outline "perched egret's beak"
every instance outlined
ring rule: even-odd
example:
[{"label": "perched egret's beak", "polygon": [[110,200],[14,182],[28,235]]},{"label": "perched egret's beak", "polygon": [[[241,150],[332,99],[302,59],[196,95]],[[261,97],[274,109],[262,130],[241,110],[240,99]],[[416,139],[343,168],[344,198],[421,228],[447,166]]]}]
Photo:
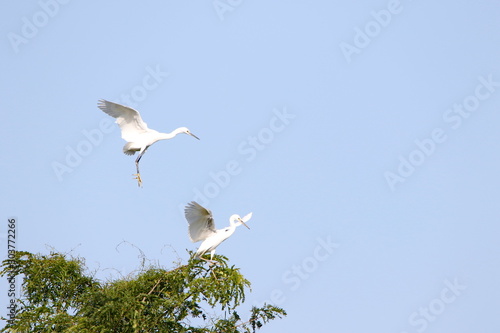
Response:
[{"label": "perched egret's beak", "polygon": [[190,132],[185,132],[188,134],[199,140],[200,140],[197,136]]},{"label": "perched egret's beak", "polygon": [[249,229],[250,229],[243,220],[244,219],[239,218],[239,220],[243,225]]}]

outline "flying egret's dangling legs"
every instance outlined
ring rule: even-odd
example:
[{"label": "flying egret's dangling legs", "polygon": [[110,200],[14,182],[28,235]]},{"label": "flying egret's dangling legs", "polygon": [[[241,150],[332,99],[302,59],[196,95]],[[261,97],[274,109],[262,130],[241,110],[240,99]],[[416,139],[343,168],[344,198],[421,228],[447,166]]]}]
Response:
[{"label": "flying egret's dangling legs", "polygon": [[138,180],[138,186],[141,187],[142,187],[142,180],[140,175],[139,166],[139,162],[143,155],[146,151],[148,147],[147,147],[141,152],[140,152],[135,162],[136,166],[137,174],[134,174],[135,178],[133,178]]}]

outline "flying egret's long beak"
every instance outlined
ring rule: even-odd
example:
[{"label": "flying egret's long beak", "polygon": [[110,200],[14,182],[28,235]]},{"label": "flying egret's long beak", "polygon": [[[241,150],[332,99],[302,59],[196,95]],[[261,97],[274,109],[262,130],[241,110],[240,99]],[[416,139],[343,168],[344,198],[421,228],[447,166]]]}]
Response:
[{"label": "flying egret's long beak", "polygon": [[199,140],[200,140],[197,136],[190,132],[186,133],[188,134]]},{"label": "flying egret's long beak", "polygon": [[247,224],[242,220],[244,219],[239,218],[239,220],[243,225],[249,229],[250,229]]}]

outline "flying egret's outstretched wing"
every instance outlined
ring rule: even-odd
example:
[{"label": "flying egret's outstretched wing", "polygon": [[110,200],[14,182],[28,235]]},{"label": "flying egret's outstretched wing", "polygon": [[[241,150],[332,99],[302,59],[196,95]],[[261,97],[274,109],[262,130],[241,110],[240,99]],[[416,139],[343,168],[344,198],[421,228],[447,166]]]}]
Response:
[{"label": "flying egret's outstretched wing", "polygon": [[120,126],[121,130],[121,136],[125,141],[130,142],[134,142],[137,136],[141,134],[146,132],[151,131],[147,126],[147,125],[142,119],[138,111],[126,106],[100,99],[98,102],[98,107],[104,112],[112,117],[116,118],[116,123]]},{"label": "flying egret's outstretched wing", "polygon": [[186,205],[185,210],[185,216],[189,224],[189,236],[192,242],[203,240],[212,235],[216,232],[214,222],[211,211],[203,207],[197,203],[193,201]]}]

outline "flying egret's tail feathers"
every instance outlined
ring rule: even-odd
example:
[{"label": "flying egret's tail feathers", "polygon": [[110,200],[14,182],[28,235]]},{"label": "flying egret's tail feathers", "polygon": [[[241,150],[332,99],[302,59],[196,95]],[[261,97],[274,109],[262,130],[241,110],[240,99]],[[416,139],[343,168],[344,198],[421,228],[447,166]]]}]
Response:
[{"label": "flying egret's tail feathers", "polygon": [[129,142],[128,143],[124,145],[123,149],[123,153],[127,155],[134,155],[136,151],[137,150],[132,150],[131,147],[133,143]]}]

